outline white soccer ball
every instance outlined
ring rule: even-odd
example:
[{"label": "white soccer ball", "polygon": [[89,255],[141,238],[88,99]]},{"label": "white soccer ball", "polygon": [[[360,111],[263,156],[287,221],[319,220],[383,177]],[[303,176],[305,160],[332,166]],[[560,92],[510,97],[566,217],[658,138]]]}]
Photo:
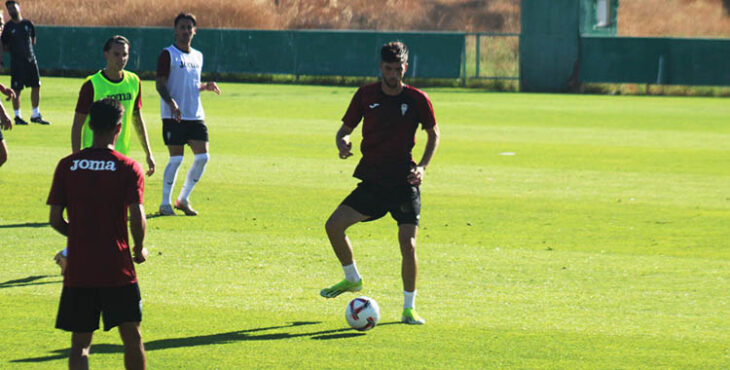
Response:
[{"label": "white soccer ball", "polygon": [[373,299],[365,296],[361,296],[354,299],[349,302],[346,309],[346,319],[349,325],[353,328],[360,331],[366,331],[372,329],[378,323],[380,316],[380,311],[377,302]]}]

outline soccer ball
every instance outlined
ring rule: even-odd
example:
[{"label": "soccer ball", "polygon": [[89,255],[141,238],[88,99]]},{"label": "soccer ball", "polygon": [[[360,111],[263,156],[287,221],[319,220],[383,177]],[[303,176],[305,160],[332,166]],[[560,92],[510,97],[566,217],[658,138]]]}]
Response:
[{"label": "soccer ball", "polygon": [[366,331],[372,329],[378,323],[380,316],[380,311],[377,302],[369,297],[362,296],[354,299],[349,302],[346,308],[346,319],[349,325],[353,328],[360,331]]}]

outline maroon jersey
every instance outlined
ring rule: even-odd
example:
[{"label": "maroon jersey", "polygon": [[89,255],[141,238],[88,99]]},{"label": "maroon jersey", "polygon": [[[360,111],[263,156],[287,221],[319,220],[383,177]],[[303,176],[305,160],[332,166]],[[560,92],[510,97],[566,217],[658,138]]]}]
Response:
[{"label": "maroon jersey", "polygon": [[360,87],[354,96],[342,120],[344,125],[354,129],[364,116],[362,131],[363,138],[360,147],[362,157],[353,176],[362,180],[388,186],[407,184],[407,177],[411,169],[416,165],[412,157],[412,152],[416,139],[415,133],[420,123],[423,129],[436,127],[436,121],[430,100],[426,93],[405,84],[403,90],[398,96],[386,95],[382,90],[380,82]]},{"label": "maroon jersey", "polygon": [[62,159],[57,166],[47,204],[61,206],[67,209],[69,224],[67,244],[68,248],[68,262],[64,278],[64,285],[76,287],[103,287],[128,285],[137,281],[128,242],[127,211],[129,204],[143,204],[144,178],[141,166],[130,158],[110,149],[88,148]]}]

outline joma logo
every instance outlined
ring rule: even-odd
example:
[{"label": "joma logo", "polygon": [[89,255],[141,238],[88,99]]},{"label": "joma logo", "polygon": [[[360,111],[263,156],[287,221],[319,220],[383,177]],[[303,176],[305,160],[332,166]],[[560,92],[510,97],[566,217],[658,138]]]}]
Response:
[{"label": "joma logo", "polygon": [[115,161],[88,160],[83,159],[81,160],[74,160],[70,170],[75,171],[79,169],[85,170],[98,171],[116,171]]}]

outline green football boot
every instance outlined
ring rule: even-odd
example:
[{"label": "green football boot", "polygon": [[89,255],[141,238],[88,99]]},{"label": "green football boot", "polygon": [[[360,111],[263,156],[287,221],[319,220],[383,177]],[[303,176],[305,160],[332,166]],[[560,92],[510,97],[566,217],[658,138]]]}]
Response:
[{"label": "green football boot", "polygon": [[425,324],[426,320],[419,316],[414,308],[408,308],[403,310],[401,321],[403,323],[411,325],[421,325]]},{"label": "green football boot", "polygon": [[328,288],[325,288],[320,291],[320,296],[327,298],[334,298],[345,292],[356,292],[362,290],[362,279],[357,282],[353,283],[348,281],[347,279],[343,279],[343,280],[336,284]]}]

